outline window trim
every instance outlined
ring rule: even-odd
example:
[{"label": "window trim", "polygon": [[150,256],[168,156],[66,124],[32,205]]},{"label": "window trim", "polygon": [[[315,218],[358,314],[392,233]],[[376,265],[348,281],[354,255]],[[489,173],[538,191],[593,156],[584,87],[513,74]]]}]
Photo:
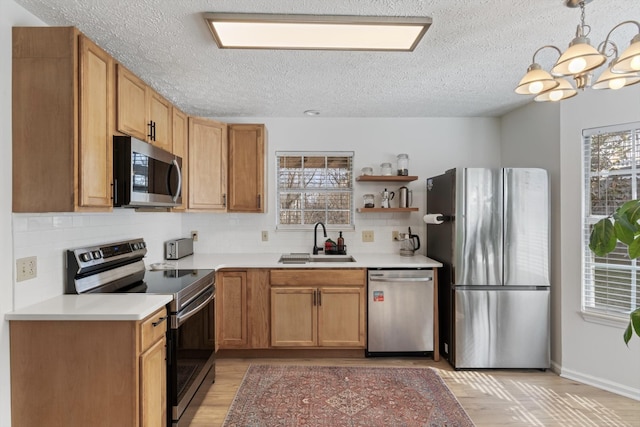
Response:
[{"label": "window trim", "polygon": [[[296,150],[279,150],[275,152],[275,165],[274,169],[275,179],[276,210],[275,215],[275,229],[281,231],[298,231],[313,230],[315,224],[280,224],[280,214],[279,159],[282,156],[299,156],[316,157],[320,156],[325,157],[338,157],[342,156],[351,158],[351,180],[350,185],[351,201],[349,209],[350,211],[350,224],[325,224],[326,229],[332,231],[351,231],[355,230],[355,174],[354,170],[355,158],[355,152],[350,150],[340,151],[320,151],[304,150],[300,151]],[[336,189],[337,192],[341,191],[348,192],[349,190],[344,190]]]},{"label": "window trim", "polygon": [[[585,321],[608,326],[624,328],[628,323],[628,314],[616,312],[611,309],[587,306],[587,301],[590,297],[588,293],[595,293],[589,287],[594,287],[593,283],[588,280],[593,272],[587,270],[588,266],[594,264],[593,260],[594,256],[589,247],[590,226],[605,215],[595,217],[589,213],[590,197],[590,184],[591,176],[590,167],[587,161],[587,147],[593,135],[630,131],[640,135],[640,122],[630,122],[628,123],[586,129],[582,130],[581,146],[582,178],[581,237],[582,254],[581,261],[581,306],[580,313]],[[640,167],[638,167],[635,176],[637,181],[632,198],[640,198]],[[640,272],[640,258],[633,262],[629,269],[634,272]],[[640,292],[640,280],[635,285],[635,293]],[[587,217],[592,217],[592,223]],[[629,312],[633,311],[632,307]]]}]

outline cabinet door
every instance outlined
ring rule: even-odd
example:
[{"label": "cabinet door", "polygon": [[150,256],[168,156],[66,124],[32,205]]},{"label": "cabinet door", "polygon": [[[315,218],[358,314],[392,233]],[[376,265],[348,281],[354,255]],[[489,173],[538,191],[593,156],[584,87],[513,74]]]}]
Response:
[{"label": "cabinet door", "polygon": [[265,349],[270,347],[270,295],[269,270],[265,269],[247,269],[247,314],[248,344],[250,349]]},{"label": "cabinet door", "polygon": [[244,124],[231,124],[229,128],[229,201],[228,212],[265,212],[264,178],[264,142],[265,130],[264,125]]},{"label": "cabinet door", "polygon": [[149,133],[149,128],[147,120],[147,107],[146,98],[147,84],[121,65],[118,63],[117,68],[117,130],[126,134],[137,138],[143,141],[147,141]]},{"label": "cabinet door", "polygon": [[150,348],[140,356],[140,425],[143,427],[149,427],[166,426],[167,422],[166,387],[166,361],[165,338],[159,340]]},{"label": "cabinet door", "polygon": [[239,348],[246,348],[248,344],[247,319],[247,275],[246,271],[227,271],[220,273],[216,282],[217,328],[218,344],[220,349]]},{"label": "cabinet door", "polygon": [[79,39],[79,65],[80,69],[79,78],[79,137],[78,188],[79,194],[77,203],[84,207],[112,207],[111,193],[112,171],[112,154],[111,109],[113,73],[113,60],[108,54],[88,39],[81,35]]},{"label": "cabinet door", "polygon": [[189,209],[222,212],[226,211],[227,165],[227,131],[226,124],[210,120],[189,117],[189,124]]},{"label": "cabinet door", "polygon": [[153,129],[151,133],[152,137],[147,140],[155,146],[170,152],[173,150],[172,137],[172,124],[173,120],[172,113],[172,107],[171,103],[148,87],[149,115],[149,119],[152,123]]},{"label": "cabinet door", "polygon": [[173,209],[175,210],[185,210],[188,203],[188,125],[187,116],[181,111],[173,107],[172,112],[173,121],[172,126],[173,153],[182,159],[182,205],[179,207]]},{"label": "cabinet door", "polygon": [[277,287],[271,287],[271,344],[275,347],[301,347],[317,345],[317,308],[315,304],[317,293],[315,288]]},{"label": "cabinet door", "polygon": [[319,289],[318,306],[318,345],[329,347],[365,347],[365,306],[366,302],[365,295],[365,287],[323,287]]}]

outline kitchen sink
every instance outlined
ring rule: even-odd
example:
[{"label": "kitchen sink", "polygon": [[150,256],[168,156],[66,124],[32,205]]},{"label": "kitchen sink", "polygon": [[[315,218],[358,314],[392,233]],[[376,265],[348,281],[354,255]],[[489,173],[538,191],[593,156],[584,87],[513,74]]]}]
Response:
[{"label": "kitchen sink", "polygon": [[353,256],[347,255],[315,255],[309,257],[309,262],[319,263],[330,262],[356,262],[356,260]]},{"label": "kitchen sink", "polygon": [[353,256],[347,255],[311,255],[307,253],[293,253],[289,254],[283,254],[277,262],[287,264],[297,264],[318,263],[334,263],[355,262],[356,260]]}]

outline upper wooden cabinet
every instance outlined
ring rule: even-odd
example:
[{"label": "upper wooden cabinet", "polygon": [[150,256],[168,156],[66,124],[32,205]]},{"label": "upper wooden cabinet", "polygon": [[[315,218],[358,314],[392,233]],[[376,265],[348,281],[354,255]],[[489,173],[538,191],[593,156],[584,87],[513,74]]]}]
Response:
[{"label": "upper wooden cabinet", "polygon": [[189,198],[188,209],[217,212],[226,212],[227,200],[227,154],[228,150],[227,137],[227,125],[221,122],[195,117],[189,117],[188,155],[189,159]]},{"label": "upper wooden cabinet", "polygon": [[169,152],[173,152],[172,129],[173,116],[171,103],[156,92],[143,81],[130,71],[120,64],[117,64],[117,127],[118,131],[150,143]]},{"label": "upper wooden cabinet", "polygon": [[62,212],[111,210],[114,61],[110,56],[73,27],[13,27],[12,94],[13,176],[13,212]]},{"label": "upper wooden cabinet", "polygon": [[182,159],[182,204],[180,207],[174,208],[174,211],[183,211],[187,208],[188,202],[188,183],[189,179],[188,154],[188,118],[183,112],[174,107],[173,110],[172,136],[173,144],[173,153]]},{"label": "upper wooden cabinet", "polygon": [[261,124],[228,124],[229,153],[229,165],[228,212],[251,212],[260,213],[265,212],[266,201],[264,180],[265,168],[265,126]]}]

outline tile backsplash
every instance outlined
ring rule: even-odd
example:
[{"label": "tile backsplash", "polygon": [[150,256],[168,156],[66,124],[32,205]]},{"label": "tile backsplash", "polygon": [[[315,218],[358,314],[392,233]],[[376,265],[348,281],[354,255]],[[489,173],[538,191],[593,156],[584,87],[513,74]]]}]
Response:
[{"label": "tile backsplash", "polygon": [[[161,259],[163,255],[162,249],[164,241],[182,236],[181,214],[160,212],[136,212],[132,210],[118,209],[111,213],[95,213],[13,214],[14,252],[14,310],[63,293],[65,268],[65,250],[91,244],[111,242],[143,236],[148,245],[147,260]],[[15,283],[15,260],[31,256],[37,256],[37,278]]]},{"label": "tile backsplash", "polygon": [[[145,264],[161,261],[164,257],[164,241],[181,237],[189,237],[192,230],[198,230],[199,239],[194,245],[195,253],[272,253],[311,252],[313,244],[313,232],[309,230],[303,231],[291,231],[275,230],[273,215],[250,214],[171,213],[165,212],[138,212],[127,209],[117,209],[109,213],[61,213],[39,214],[13,214],[14,252],[14,310],[63,293],[65,277],[65,253],[67,249],[140,237],[145,239],[148,249]],[[349,254],[366,253],[397,253],[400,244],[391,240],[392,230],[405,231],[409,224],[415,232],[421,229],[421,213],[405,214],[388,214],[369,217],[360,216],[354,230],[342,229]],[[15,282],[15,259],[37,256],[37,278]],[[362,243],[361,230],[375,230],[375,242]],[[328,229],[328,236],[336,241],[339,230]],[[320,246],[325,239],[319,230],[317,239]],[[268,241],[262,241],[262,231],[268,231]]]}]

